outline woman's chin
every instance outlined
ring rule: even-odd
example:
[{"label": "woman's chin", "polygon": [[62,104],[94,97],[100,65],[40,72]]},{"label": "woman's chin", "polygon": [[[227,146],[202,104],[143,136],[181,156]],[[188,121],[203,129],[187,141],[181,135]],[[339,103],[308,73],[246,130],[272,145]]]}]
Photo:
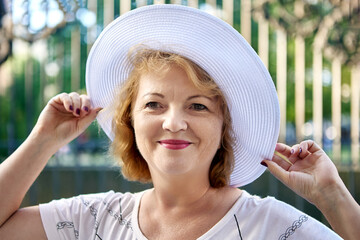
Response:
[{"label": "woman's chin", "polygon": [[185,160],[179,159],[169,159],[156,163],[155,162],[155,167],[157,170],[158,171],[164,174],[170,176],[168,177],[175,176],[173,177],[184,175],[188,175],[192,170],[191,164],[192,166],[192,164]]}]

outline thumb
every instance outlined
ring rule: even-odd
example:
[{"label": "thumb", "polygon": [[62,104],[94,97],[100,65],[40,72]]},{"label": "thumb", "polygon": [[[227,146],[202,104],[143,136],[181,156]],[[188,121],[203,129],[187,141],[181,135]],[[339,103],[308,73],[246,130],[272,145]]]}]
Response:
[{"label": "thumb", "polygon": [[88,114],[82,118],[79,122],[79,128],[85,130],[94,120],[98,114],[102,109],[101,107],[93,109],[92,109],[89,114]]},{"label": "thumb", "polygon": [[279,180],[286,185],[289,185],[289,176],[290,176],[289,172],[284,169],[278,165],[278,164],[273,161],[269,160],[263,160],[262,163],[264,166],[264,162],[266,164],[269,170],[273,176],[274,176]]}]

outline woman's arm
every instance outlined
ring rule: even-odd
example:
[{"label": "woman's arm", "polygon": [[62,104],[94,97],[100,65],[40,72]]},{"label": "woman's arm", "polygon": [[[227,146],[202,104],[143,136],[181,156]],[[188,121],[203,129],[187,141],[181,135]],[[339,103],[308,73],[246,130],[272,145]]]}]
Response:
[{"label": "woman's arm", "polygon": [[334,185],[329,187],[325,190],[320,193],[321,194],[315,204],[317,207],[324,215],[332,227],[337,233],[345,239],[359,239],[360,233],[360,207],[354,199],[343,183],[344,182],[334,183]]},{"label": "woman's arm", "polygon": [[335,166],[326,154],[317,144],[309,140],[301,143],[290,148],[290,147],[284,144],[277,144],[276,150],[288,158],[293,164],[292,166],[278,156],[273,157],[272,161],[266,160],[263,161],[268,167],[271,173],[295,192],[316,206],[324,215],[334,230],[345,239],[357,239],[360,235],[360,207],[351,195],[342,181]]},{"label": "woman's arm", "polygon": [[0,205],[1,209],[0,214],[0,227],[4,224],[7,219],[18,209],[26,193],[45,166],[48,160],[56,151],[51,143],[53,139],[49,138],[45,138],[37,133],[33,132],[17,150],[0,165],[0,193],[1,191]]},{"label": "woman's arm", "polygon": [[18,239],[25,240],[27,239],[32,240],[34,239],[39,240],[47,240],[47,238],[42,222],[40,215],[39,206],[32,206],[34,207],[29,207],[17,210],[0,229],[0,239],[13,240],[20,240]]},{"label": "woman's arm", "polygon": [[[0,237],[6,229],[7,232],[11,226],[17,226],[16,221],[22,221],[25,219],[31,220],[32,215],[36,218],[40,216],[36,207],[29,210],[25,209],[18,213],[17,211],[27,191],[41,172],[52,155],[61,147],[68,143],[75,138],[87,128],[94,119],[100,109],[91,109],[88,97],[84,95],[80,96],[76,93],[67,94],[63,93],[56,96],[50,100],[40,115],[37,123],[31,133],[22,145],[0,165],[0,210]],[[26,217],[20,218],[18,214],[25,214]],[[22,229],[16,229],[18,232]]]}]

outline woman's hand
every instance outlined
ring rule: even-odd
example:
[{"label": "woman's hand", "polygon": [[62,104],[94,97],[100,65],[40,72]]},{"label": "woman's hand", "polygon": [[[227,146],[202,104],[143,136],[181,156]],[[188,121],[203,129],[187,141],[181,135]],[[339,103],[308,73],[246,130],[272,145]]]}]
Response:
[{"label": "woman's hand", "polygon": [[358,239],[360,232],[360,207],[354,199],[342,181],[335,166],[323,150],[313,141],[307,140],[291,147],[284,144],[277,144],[276,150],[288,158],[293,165],[289,164],[280,157],[274,154],[272,161],[266,159],[261,163],[267,165],[271,173],[296,193],[315,205],[324,215],[334,230],[345,239]]},{"label": "woman's hand", "polygon": [[335,166],[323,150],[314,142],[309,139],[291,147],[284,144],[278,143],[275,150],[289,159],[294,164],[291,165],[278,156],[274,154],[272,161],[265,160],[264,162],[266,163],[271,173],[286,185],[299,195],[316,205],[318,200],[320,200],[319,195],[322,196],[328,189],[330,193],[333,186],[342,182]]},{"label": "woman's hand", "polygon": [[90,105],[90,100],[88,96],[84,95],[80,95],[77,93],[73,92],[69,94],[64,93],[57,95],[51,99],[41,113],[32,133],[47,139],[50,143],[58,148],[68,143],[81,134],[91,123],[95,118],[97,114],[101,109],[101,108],[92,109]]},{"label": "woman's hand", "polygon": [[[101,108],[91,109],[89,98],[85,95],[80,95],[76,93],[62,93],[52,98],[45,107],[40,115],[36,125],[30,135],[13,154],[0,164],[0,190],[1,194],[0,203],[0,239],[6,238],[10,235],[17,239],[23,238],[32,239],[46,239],[45,232],[41,223],[40,213],[38,207],[29,208],[18,211],[21,203],[26,193],[43,169],[50,158],[59,148],[72,140],[84,131],[96,117],[97,113]],[[20,226],[26,230],[24,236],[19,229]]]}]

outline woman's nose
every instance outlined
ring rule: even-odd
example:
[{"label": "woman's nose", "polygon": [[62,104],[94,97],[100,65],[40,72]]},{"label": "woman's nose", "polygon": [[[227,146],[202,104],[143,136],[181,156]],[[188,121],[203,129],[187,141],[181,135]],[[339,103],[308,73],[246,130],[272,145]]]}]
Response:
[{"label": "woman's nose", "polygon": [[167,112],[164,117],[163,124],[162,126],[164,130],[170,131],[172,132],[176,132],[184,130],[188,129],[187,128],[187,122],[184,117],[184,113],[180,110],[177,110],[173,109],[168,111]]}]

